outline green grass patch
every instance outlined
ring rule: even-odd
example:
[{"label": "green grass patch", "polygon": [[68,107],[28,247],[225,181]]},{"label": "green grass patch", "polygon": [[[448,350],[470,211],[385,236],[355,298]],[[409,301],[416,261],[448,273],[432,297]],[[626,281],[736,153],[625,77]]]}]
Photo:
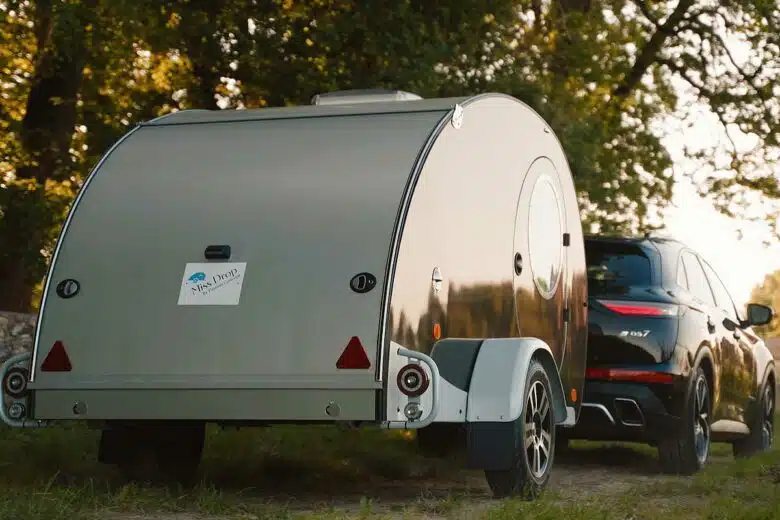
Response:
[{"label": "green grass patch", "polygon": [[780,450],[776,449],[749,460],[733,460],[729,445],[714,445],[712,464],[694,477],[670,477],[657,474],[654,449],[643,446],[574,442],[572,460],[555,465],[553,478],[567,476],[535,502],[515,500],[496,501],[490,498],[480,472],[466,472],[457,457],[447,460],[426,459],[416,451],[414,441],[399,433],[374,430],[344,430],[334,427],[282,427],[234,430],[209,429],[199,485],[191,489],[141,486],[124,481],[115,471],[96,462],[98,432],[68,424],[49,429],[31,430],[0,429],[0,519],[51,520],[113,519],[126,520],[266,519],[404,518],[491,519],[651,520],[662,516],[667,520],[751,520],[780,519]]}]

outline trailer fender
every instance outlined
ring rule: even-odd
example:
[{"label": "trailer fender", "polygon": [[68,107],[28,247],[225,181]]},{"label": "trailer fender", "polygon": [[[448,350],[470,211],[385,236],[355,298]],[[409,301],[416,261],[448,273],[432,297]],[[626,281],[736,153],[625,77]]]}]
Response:
[{"label": "trailer fender", "polygon": [[537,359],[542,365],[549,378],[552,394],[553,421],[557,424],[567,424],[574,414],[567,409],[563,387],[551,350],[545,342],[536,338],[486,339],[479,351],[471,380],[467,408],[467,463],[470,468],[488,470],[508,470],[516,463],[516,449],[518,428],[523,428],[517,423],[524,410],[524,394],[528,370],[532,359]]},{"label": "trailer fender", "polygon": [[542,363],[550,380],[552,390],[554,417],[556,424],[566,423],[567,417],[567,409],[563,386],[550,347],[538,338],[501,338],[484,340],[477,354],[468,392],[466,422],[513,422],[522,414],[524,404],[523,397],[529,363],[534,356]]}]

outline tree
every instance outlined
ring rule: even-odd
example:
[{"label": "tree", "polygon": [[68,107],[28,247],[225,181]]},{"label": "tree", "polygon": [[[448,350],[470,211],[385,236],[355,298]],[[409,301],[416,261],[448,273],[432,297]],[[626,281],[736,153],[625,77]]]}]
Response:
[{"label": "tree", "polygon": [[5,16],[33,20],[34,54],[31,60],[29,87],[22,119],[16,124],[6,123],[18,137],[17,161],[12,176],[8,176],[3,190],[0,226],[0,277],[4,286],[0,298],[0,308],[25,311],[31,304],[31,288],[39,279],[46,260],[40,253],[50,242],[54,225],[68,199],[72,139],[77,117],[77,98],[87,57],[95,3],[87,0],[83,2],[57,2],[42,0],[34,4],[23,2],[16,6],[18,10],[7,12]]},{"label": "tree", "polygon": [[[517,3],[519,15],[515,23],[502,29],[508,45],[499,46],[487,65],[467,81],[481,89],[502,89],[516,94],[543,114],[563,140],[580,192],[586,224],[593,224],[593,230],[636,232],[652,228],[656,210],[663,209],[671,198],[673,185],[671,156],[662,144],[663,134],[654,127],[662,118],[675,115],[683,118],[691,98],[709,108],[731,140],[726,148],[687,149],[687,156],[698,165],[690,174],[708,172],[707,178],[697,179],[702,195],[712,195],[717,209],[729,215],[766,219],[775,225],[775,212],[747,214],[747,205],[761,197],[776,201],[780,195],[773,167],[779,157],[780,102],[778,96],[780,49],[780,9],[774,0],[735,1],[689,0],[667,3],[651,3],[644,0],[530,0]],[[748,152],[737,148],[735,133],[751,134],[756,145]],[[467,77],[465,66],[451,72],[455,78]],[[739,58],[733,47],[741,47],[747,58]],[[688,91],[685,99],[680,98],[681,88]]]},{"label": "tree", "polygon": [[[764,280],[752,289],[750,301],[753,302],[771,306],[776,312],[780,312],[780,270],[777,270],[765,276]],[[769,324],[755,328],[757,333],[767,338],[780,337],[780,321],[776,318],[769,323]]]},{"label": "tree", "polygon": [[[138,101],[139,95],[153,91],[145,81],[133,81],[136,38],[127,35],[144,27],[143,20],[128,15],[134,5],[123,0],[103,0],[31,1],[17,0],[0,4],[5,23],[0,31],[3,41],[0,63],[12,81],[3,86],[4,102],[0,124],[5,132],[2,138],[2,183],[0,187],[0,309],[27,312],[33,305],[34,289],[44,274],[49,255],[66,212],[86,172],[85,164],[92,164],[137,115],[150,115],[149,104]],[[89,135],[85,135],[84,121],[91,125]],[[99,144],[89,152],[93,140]]]},{"label": "tree", "polygon": [[[0,138],[3,181],[0,191],[0,309],[27,310],[33,287],[41,278],[65,210],[89,168],[132,123],[176,109],[273,106],[307,103],[316,92],[347,88],[390,87],[414,91],[426,97],[460,95],[489,90],[510,92],[540,112],[563,141],[581,198],[583,221],[595,231],[639,231],[654,227],[653,216],[672,198],[672,161],[655,124],[668,115],[685,115],[676,85],[687,85],[689,94],[708,106],[730,135],[737,128],[754,136],[756,148],[746,151],[732,147],[726,164],[714,150],[688,150],[689,157],[712,173],[701,182],[702,192],[713,196],[720,210],[733,215],[758,195],[776,202],[780,189],[773,173],[759,166],[778,157],[778,61],[780,57],[780,12],[774,0],[679,0],[675,3],[650,3],[645,0],[459,0],[386,2],[343,0],[237,0],[228,4],[204,0],[174,0],[163,4],[154,0],[1,0],[0,65],[3,75]],[[752,52],[742,60],[726,43],[735,40]]]}]

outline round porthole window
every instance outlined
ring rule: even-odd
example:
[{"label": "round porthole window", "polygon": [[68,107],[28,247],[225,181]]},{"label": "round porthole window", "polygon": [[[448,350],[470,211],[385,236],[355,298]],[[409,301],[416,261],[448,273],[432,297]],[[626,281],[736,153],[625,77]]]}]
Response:
[{"label": "round porthole window", "polygon": [[528,231],[529,261],[534,281],[538,291],[544,298],[549,299],[554,295],[560,278],[562,255],[562,228],[561,213],[558,195],[552,180],[548,175],[542,175],[537,179],[530,197],[529,210]]}]

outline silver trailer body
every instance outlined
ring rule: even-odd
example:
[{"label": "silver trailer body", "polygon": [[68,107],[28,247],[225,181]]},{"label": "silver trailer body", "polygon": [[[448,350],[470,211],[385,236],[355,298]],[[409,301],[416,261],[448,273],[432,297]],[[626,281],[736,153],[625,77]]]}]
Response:
[{"label": "silver trailer body", "polygon": [[[55,419],[83,419],[108,425],[153,420],[228,423],[350,421],[374,423],[394,428],[425,428],[433,424],[467,423],[472,465],[493,472],[493,491],[519,489],[515,435],[528,439],[530,421],[540,425],[533,437],[535,454],[550,450],[555,427],[576,424],[585,370],[587,321],[584,247],[575,190],[562,147],[548,125],[528,105],[506,95],[488,94],[467,98],[421,100],[408,93],[378,93],[371,103],[342,93],[315,97],[316,106],[234,111],[183,111],[139,125],[122,138],[101,160],[80,191],[61,233],[46,282],[33,354],[10,359],[0,370],[8,396],[11,370],[25,371],[24,392],[13,391],[16,409],[2,407],[2,419],[13,426],[38,426]],[[546,483],[546,471],[534,481],[538,488]],[[532,404],[537,386],[546,397]],[[544,420],[553,425],[551,434],[542,428]]]},{"label": "silver trailer body", "polygon": [[[43,302],[30,385],[36,392],[35,418],[72,419],[74,402],[86,403],[85,419],[149,418],[307,420],[331,419],[324,411],[330,401],[339,402],[341,420],[375,420],[380,352],[378,345],[383,286],[362,295],[351,290],[349,281],[356,273],[371,272],[383,283],[400,202],[422,146],[452,105],[451,101],[422,102],[415,110],[380,105],[221,112],[182,112],[138,127],[110,152],[85,186],[62,235]],[[361,340],[372,366],[366,370],[339,370],[335,364],[353,335]],[[42,372],[39,365],[57,340],[63,343],[74,368],[69,372]],[[81,288],[77,296],[63,299],[52,289],[63,279],[77,280]],[[231,258],[208,261],[203,252],[211,245],[230,245]],[[201,284],[187,280],[198,273],[205,273]],[[198,287],[209,280],[217,287]]]}]

